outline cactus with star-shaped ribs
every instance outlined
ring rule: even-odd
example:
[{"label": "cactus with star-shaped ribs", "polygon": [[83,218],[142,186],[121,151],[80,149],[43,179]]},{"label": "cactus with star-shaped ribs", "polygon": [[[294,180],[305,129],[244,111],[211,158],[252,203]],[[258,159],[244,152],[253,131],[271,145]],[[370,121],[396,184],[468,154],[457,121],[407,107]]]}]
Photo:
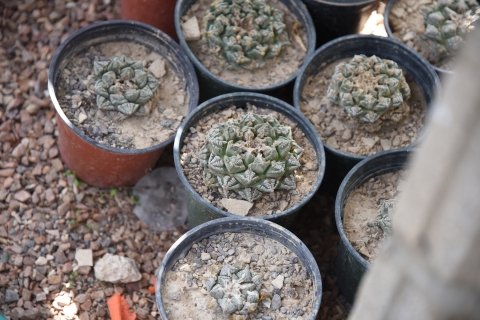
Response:
[{"label": "cactus with star-shaped ribs", "polygon": [[207,43],[211,53],[226,61],[234,67],[247,66],[254,68],[263,66],[266,59],[278,56],[283,48],[290,44],[284,21],[284,12],[263,0],[217,0],[211,4],[210,11],[204,19],[205,27],[204,39]]},{"label": "cactus with star-shaped ribs", "polygon": [[204,165],[203,175],[206,187],[217,187],[225,192],[229,190],[233,190],[246,200],[252,202],[261,197],[264,192],[272,192],[276,189],[296,189],[296,180],[294,171],[300,167],[300,159],[304,150],[293,140],[291,127],[280,124],[273,114],[265,115],[259,115],[252,113],[247,113],[234,120],[230,119],[226,122],[213,126],[209,132],[207,142],[196,155]]}]

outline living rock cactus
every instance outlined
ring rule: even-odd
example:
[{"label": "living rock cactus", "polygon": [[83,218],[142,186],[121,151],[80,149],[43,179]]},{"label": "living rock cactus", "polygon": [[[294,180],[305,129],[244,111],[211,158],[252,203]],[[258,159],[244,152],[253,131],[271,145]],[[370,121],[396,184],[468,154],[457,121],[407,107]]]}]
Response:
[{"label": "living rock cactus", "polygon": [[245,315],[256,311],[258,307],[258,303],[260,299],[260,291],[262,283],[262,276],[253,272],[247,267],[241,269],[229,264],[225,264],[220,271],[218,275],[214,275],[208,278],[205,284],[206,289],[217,302],[223,312],[230,315],[234,314]]},{"label": "living rock cactus", "polygon": [[381,229],[385,234],[390,235],[391,235],[392,231],[392,223],[391,221],[396,201],[395,199],[391,200],[383,200],[381,206],[380,212],[377,217],[376,217],[372,223],[369,223],[370,226],[375,226]]},{"label": "living rock cactus", "polygon": [[144,70],[142,61],[134,61],[124,56],[119,57],[115,57],[110,61],[98,61],[94,62],[94,72],[97,79],[95,86],[95,90],[97,94],[96,102],[99,109],[106,110],[117,110],[122,113],[129,116],[136,113],[138,115],[147,113],[144,106],[152,97],[160,82],[152,75]]},{"label": "living rock cactus", "polygon": [[274,6],[270,5],[264,0],[217,0],[211,4],[210,11],[204,19],[205,29],[204,38],[208,45],[210,52],[220,58],[225,60],[232,66],[236,67],[240,66],[254,68],[263,66],[266,59],[274,57],[279,55],[283,47],[290,44],[284,21],[284,12]]},{"label": "living rock cactus", "polygon": [[454,55],[463,44],[466,36],[473,28],[473,24],[480,16],[480,8],[479,3],[475,0],[440,0],[437,4],[423,7],[422,11],[426,28],[422,37],[428,44],[434,54],[438,59]]},{"label": "living rock cactus", "polygon": [[225,192],[229,190],[234,190],[245,200],[252,202],[261,197],[264,192],[272,192],[276,189],[296,189],[295,170],[301,166],[299,160],[304,150],[293,140],[291,128],[280,124],[273,114],[265,115],[258,115],[250,112],[234,120],[230,119],[226,122],[213,126],[208,135],[208,141],[196,155],[205,166],[203,174],[206,187],[217,187]]},{"label": "living rock cactus", "polygon": [[[367,123],[376,123],[384,114],[401,106],[410,96],[410,88],[406,81],[402,71],[399,67],[396,62],[386,59],[382,59],[376,56],[355,55],[349,62],[342,62],[336,65],[327,93],[328,99],[344,108],[351,117]],[[400,119],[394,119],[396,122]]]}]

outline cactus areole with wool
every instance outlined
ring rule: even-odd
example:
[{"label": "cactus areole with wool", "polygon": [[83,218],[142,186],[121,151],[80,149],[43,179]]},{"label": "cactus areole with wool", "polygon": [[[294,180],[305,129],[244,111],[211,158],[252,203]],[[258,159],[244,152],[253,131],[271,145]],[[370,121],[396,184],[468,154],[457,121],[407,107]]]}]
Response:
[{"label": "cactus areole with wool", "polygon": [[327,95],[329,100],[343,107],[350,117],[369,123],[377,122],[386,113],[402,105],[410,96],[410,88],[406,81],[402,71],[395,61],[380,58],[375,56],[368,57],[364,55],[356,55],[348,62],[342,62],[336,65],[334,74],[328,89]]},{"label": "cactus areole with wool", "polygon": [[463,44],[466,36],[474,27],[473,23],[480,18],[480,8],[479,3],[475,0],[441,0],[435,5],[422,7],[422,13],[424,17],[425,25],[425,32],[422,38],[426,41],[432,52],[438,59],[454,55]]},{"label": "cactus areole with wool", "polygon": [[[217,302],[223,313],[231,315],[235,313],[241,315],[246,315],[256,311],[261,297],[260,291],[262,284],[262,276],[253,272],[247,267],[241,269],[229,264],[225,264],[220,271],[218,275],[216,274],[208,278],[205,284],[206,289]],[[236,318],[245,319],[245,317],[236,317]]]},{"label": "cactus areole with wool", "polygon": [[264,192],[272,192],[277,189],[285,189],[290,190],[296,188],[296,179],[294,171],[300,167],[300,159],[304,150],[293,140],[291,127],[280,124],[273,114],[265,115],[258,115],[250,112],[234,120],[230,119],[224,123],[214,125],[208,134],[207,142],[196,155],[204,166],[203,178],[207,187],[217,187],[226,194],[228,190],[233,190],[246,200],[252,202],[261,197]]},{"label": "cactus areole with wool", "polygon": [[261,67],[265,64],[265,60],[279,55],[283,47],[290,44],[284,21],[284,12],[274,6],[270,5],[264,0],[218,0],[211,3],[210,10],[204,19],[205,31],[203,36],[208,45],[210,53],[226,61],[233,67],[242,67],[251,69]]},{"label": "cactus areole with wool", "polygon": [[95,90],[97,94],[96,102],[99,109],[106,110],[116,110],[128,116],[135,114],[138,115],[144,115],[150,113],[145,105],[153,96],[159,85],[159,81],[151,74],[144,70],[143,62],[139,61],[134,61],[124,56],[116,57],[109,61],[98,61],[94,62],[94,72],[97,79],[95,86]]}]

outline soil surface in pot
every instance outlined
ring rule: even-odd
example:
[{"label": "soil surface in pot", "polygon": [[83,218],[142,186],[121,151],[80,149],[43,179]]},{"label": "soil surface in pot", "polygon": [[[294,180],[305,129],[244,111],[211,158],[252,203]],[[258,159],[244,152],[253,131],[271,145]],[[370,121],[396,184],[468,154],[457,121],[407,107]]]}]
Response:
[{"label": "soil surface in pot", "polygon": [[420,1],[416,0],[400,0],[395,3],[390,12],[388,22],[393,34],[395,38],[401,41],[418,52],[424,57],[433,65],[441,69],[451,70],[454,64],[454,59],[450,58],[438,60],[431,51],[426,43],[421,38],[425,31],[424,19],[421,10],[422,7],[431,5],[436,1],[430,0],[424,0]]},{"label": "soil surface in pot", "polygon": [[296,179],[296,189],[292,190],[281,190],[277,189],[272,193],[264,193],[259,199],[255,200],[253,207],[248,212],[248,216],[266,216],[281,212],[292,207],[303,199],[314,186],[318,176],[318,160],[313,146],[303,132],[297,127],[295,123],[281,114],[268,109],[264,109],[258,108],[252,105],[248,105],[246,109],[237,108],[234,106],[209,115],[204,118],[193,127],[189,128],[189,132],[184,140],[181,152],[181,160],[182,168],[187,180],[197,193],[202,196],[205,200],[221,210],[229,211],[221,204],[224,198],[243,200],[238,194],[233,191],[228,191],[227,197],[224,197],[218,188],[207,188],[202,175],[203,169],[203,165],[199,161],[196,154],[207,141],[207,135],[213,125],[225,122],[229,119],[236,119],[241,115],[250,112],[263,115],[272,114],[277,118],[282,125],[289,125],[292,129],[292,138],[305,150],[300,160],[301,168],[295,171]]},{"label": "soil surface in pot", "polygon": [[[174,135],[181,122],[188,112],[188,99],[184,83],[169,65],[166,59],[144,46],[128,42],[107,42],[90,48],[74,57],[62,72],[58,93],[58,101],[67,117],[81,132],[100,143],[123,149],[138,149],[147,148],[159,144]],[[101,110],[97,107],[96,100],[97,95],[94,87],[96,80],[93,70],[94,61],[105,61],[122,55],[135,61],[142,61],[144,65],[144,70],[147,70],[159,80],[160,84],[154,95],[147,104],[151,110],[149,115],[136,115],[128,116],[116,110],[111,111]]]},{"label": "soil surface in pot", "polygon": [[373,223],[376,217],[380,214],[383,201],[397,199],[398,196],[404,183],[405,170],[400,170],[392,172],[374,177],[360,186],[349,196],[344,209],[343,222],[345,234],[354,248],[358,252],[371,264],[374,260],[388,236],[382,229]]},{"label": "soil surface in pot", "polygon": [[378,131],[372,133],[358,128],[342,107],[331,102],[327,97],[327,91],[336,65],[342,61],[348,62],[351,58],[346,58],[325,66],[318,74],[307,79],[300,98],[300,107],[302,112],[313,124],[326,144],[333,148],[343,152],[360,156],[368,156],[384,150],[407,147],[417,139],[423,129],[427,106],[419,88],[408,73],[403,70],[406,79],[411,91],[411,96],[406,102],[410,109],[409,114],[399,123],[392,126],[385,126]]},{"label": "soil surface in pot", "polygon": [[[285,13],[284,21],[291,45],[284,48],[278,56],[268,59],[263,67],[250,70],[243,68],[233,68],[224,60],[218,58],[209,52],[207,44],[203,39],[190,41],[186,43],[200,62],[215,75],[227,82],[242,86],[263,87],[270,86],[285,80],[294,74],[301,66],[306,56],[309,44],[305,32],[305,26],[298,26],[298,20],[292,12],[281,2],[277,0],[269,0],[269,4],[277,7]],[[206,31],[203,23],[205,15],[209,10],[212,0],[198,0],[187,12],[181,19],[183,23],[192,17],[196,17],[202,34]],[[296,31],[297,35],[294,35],[293,30],[295,24],[297,24]]]},{"label": "soil surface in pot", "polygon": [[217,300],[210,295],[206,288],[205,283],[210,276],[215,275],[226,265],[234,266],[242,270],[248,267],[254,276],[259,275],[262,280],[260,290],[257,291],[261,297],[257,311],[249,314],[246,319],[260,318],[265,319],[308,319],[310,315],[315,294],[313,285],[305,268],[296,255],[283,245],[276,241],[262,236],[243,233],[224,233],[207,238],[193,245],[184,258],[179,260],[167,274],[162,290],[162,295],[165,309],[170,320],[189,319],[196,320],[215,319],[224,320],[231,319],[228,315],[217,309]]}]

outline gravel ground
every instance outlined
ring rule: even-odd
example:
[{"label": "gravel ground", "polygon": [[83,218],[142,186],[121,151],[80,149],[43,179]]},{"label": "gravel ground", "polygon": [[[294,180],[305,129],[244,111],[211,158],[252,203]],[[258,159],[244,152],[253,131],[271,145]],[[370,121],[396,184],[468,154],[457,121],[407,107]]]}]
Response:
[{"label": "gravel ground", "polygon": [[[51,59],[59,44],[77,29],[95,22],[119,17],[119,1],[103,0],[79,0],[75,2],[35,0],[9,0],[0,2],[0,123],[0,313],[11,319],[110,319],[105,301],[116,291],[122,293],[139,319],[159,319],[154,297],[148,290],[155,272],[170,246],[186,231],[185,227],[166,232],[152,232],[132,214],[135,201],[130,189],[107,190],[91,187],[80,182],[63,164],[56,144],[57,132],[54,109],[47,92],[47,70]],[[350,307],[339,293],[334,274],[334,262],[339,238],[335,225],[333,210],[333,199],[319,192],[305,209],[294,231],[309,247],[320,266],[324,289],[319,319],[345,319]],[[79,249],[92,249],[94,262],[107,253],[127,256],[136,261],[142,276],[140,282],[127,284],[113,284],[96,280],[92,268],[76,265],[75,252]],[[173,165],[171,147],[163,155],[158,165]]]}]

